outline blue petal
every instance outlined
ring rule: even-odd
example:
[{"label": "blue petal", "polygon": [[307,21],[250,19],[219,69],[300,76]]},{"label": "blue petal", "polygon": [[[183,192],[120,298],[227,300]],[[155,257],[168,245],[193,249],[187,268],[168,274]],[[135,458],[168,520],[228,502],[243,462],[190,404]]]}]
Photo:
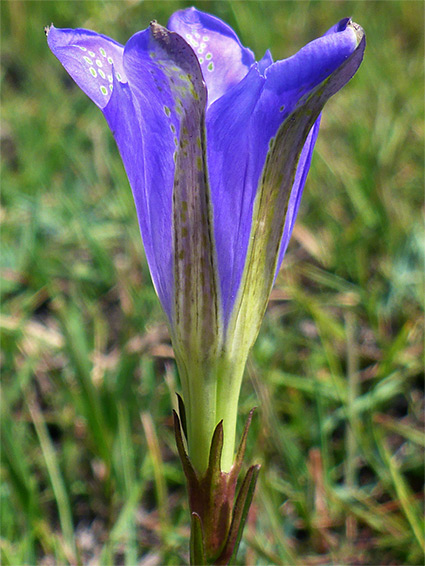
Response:
[{"label": "blue petal", "polygon": [[275,279],[279,271],[290,240],[299,208],[303,191],[311,163],[314,147],[318,136],[320,124],[320,116],[313,126],[302,149],[296,171],[295,178],[288,204],[286,216],[275,273]]},{"label": "blue petal", "polygon": [[[364,34],[360,27],[350,22],[346,27],[354,39],[348,43],[344,30],[325,37],[332,38],[331,42],[318,40],[310,53],[301,53],[300,60],[310,69],[310,75],[301,70],[296,56],[291,60],[296,62],[295,67],[288,66],[287,70],[294,71],[299,86],[298,90],[292,87],[295,81],[290,72],[282,78],[283,85],[267,83],[268,72],[274,65],[266,72],[266,82],[252,118],[253,131],[262,144],[265,137],[263,130],[274,126],[273,119],[267,122],[264,118],[267,111],[276,117],[275,104],[282,100],[287,85],[291,85],[289,92],[292,96],[286,98],[287,104],[295,109],[279,126],[275,133],[269,128],[270,148],[266,156],[261,159],[263,149],[260,144],[254,158],[258,156],[262,169],[253,207],[252,222],[248,248],[245,253],[246,261],[232,315],[228,321],[227,332],[236,339],[239,346],[248,350],[252,345],[258,332],[279,263],[284,253],[295,218],[303,185],[307,174],[321,110],[328,99],[347,83],[357,70],[362,60],[365,44]],[[346,45],[351,43],[351,53],[344,57]],[[334,48],[338,41],[340,36],[340,53]],[[313,63],[314,57],[318,59],[316,72]],[[286,107],[277,110],[285,115]],[[305,90],[313,81],[313,88]],[[331,68],[331,75],[325,75]]]},{"label": "blue petal", "polygon": [[252,204],[256,193],[258,180],[252,174],[252,140],[250,136],[250,120],[263,88],[264,78],[260,76],[257,67],[253,66],[247,76],[237,86],[222,97],[210,108],[207,114],[208,163],[214,216],[214,229],[224,318],[226,322],[232,308],[238,289],[244,265],[252,218]]},{"label": "blue petal", "polygon": [[[328,76],[342,65],[357,47],[357,38],[353,28],[346,26],[350,20],[346,19],[333,26],[324,36],[308,44],[292,57],[275,63],[268,67],[265,72],[266,80],[261,96],[252,118],[255,133],[257,162],[254,175],[258,179],[264,164],[270,143],[279,127],[309,93]],[[290,238],[310,165],[313,149],[317,138],[320,119],[313,127],[301,153],[288,206],[287,214],[277,266],[278,271]]]},{"label": "blue petal", "polygon": [[[147,30],[132,37],[125,48],[108,38],[87,30],[49,30],[49,46],[77,83],[103,111],[117,141],[133,191],[146,252],[156,289],[170,320],[174,319],[176,278],[186,286],[188,302],[192,280],[184,284],[183,270],[192,266],[175,258],[179,244],[176,240],[176,207],[173,203],[173,194],[178,196],[179,205],[197,193],[209,198],[203,140],[203,110],[205,99],[200,70],[192,61],[198,58],[208,87],[209,107],[207,115],[209,171],[212,185],[213,217],[224,318],[228,320],[241,284],[251,235],[253,208],[270,145],[282,124],[323,80],[341,66],[356,47],[357,38],[348,19],[340,22],[323,37],[313,42],[289,59],[273,63],[269,51],[256,66],[252,53],[241,45],[235,33],[220,20],[191,8],[174,14],[169,23],[189,44],[157,25],[157,35]],[[287,207],[282,213],[284,224],[274,275],[278,269],[286,249],[297,213],[319,126],[317,119],[301,150]],[[209,241],[204,259],[200,258],[199,242],[209,240],[208,230],[202,236],[196,226],[208,223],[208,203],[196,198],[192,203],[201,215],[191,217],[191,225],[195,238],[191,243],[191,254],[198,254],[199,265],[214,265],[213,246]],[[355,73],[340,78],[327,93],[328,98]],[[210,272],[211,293],[215,296],[213,277]],[[215,63],[209,71],[207,61]],[[180,187],[192,187],[192,195],[186,189]]]},{"label": "blue petal", "polygon": [[[265,71],[265,79],[260,76],[255,65],[240,84],[217,101],[209,110],[207,115],[208,133],[208,160],[210,172],[214,210],[214,221],[224,318],[227,324],[243,278],[253,222],[263,222],[261,218],[253,219],[253,205],[260,188],[260,178],[264,171],[267,155],[279,128],[310,92],[344,63],[357,47],[356,33],[351,29],[345,30],[341,30],[314,41],[290,59],[269,65]],[[294,180],[288,198],[287,209],[281,210],[281,241],[270,267],[272,280],[280,265],[293,228],[319,128],[319,118],[305,135],[305,142],[300,146],[298,163],[292,163]],[[338,90],[350,77],[346,77],[334,90]]]},{"label": "blue petal", "polygon": [[258,63],[259,67],[259,70],[262,75],[264,75],[266,70],[269,66],[273,64],[273,59],[270,50],[267,50],[262,58]]},{"label": "blue petal", "polygon": [[268,67],[265,73],[266,81],[264,89],[253,119],[256,123],[258,148],[258,168],[262,168],[270,140],[276,133],[278,128],[294,109],[302,98],[334,71],[352,54],[356,47],[356,36],[352,28],[347,28],[342,31],[328,34],[308,44],[295,55],[285,60],[279,61]]},{"label": "blue petal", "polygon": [[159,296],[172,324],[176,347],[185,340],[190,341],[192,354],[197,343],[203,342],[203,355],[214,346],[218,334],[218,295],[209,203],[209,189],[207,181],[204,118],[206,102],[206,90],[199,64],[191,48],[180,36],[154,23],[151,28],[132,37],[126,45],[124,53],[124,65],[133,101],[134,111],[133,122],[126,125],[129,131],[133,128],[131,146],[126,139],[126,134],[118,140],[135,197],[143,239],[147,244],[149,265]]},{"label": "blue petal", "polygon": [[[123,161],[133,194],[143,242],[154,285],[166,313],[171,319],[172,307],[172,289],[173,285],[171,244],[172,240],[171,224],[166,214],[171,214],[170,195],[166,188],[172,186],[174,164],[171,158],[176,145],[168,137],[165,129],[162,137],[149,130],[149,114],[147,110],[141,115],[140,108],[140,101],[135,99],[128,83],[122,89],[114,88],[110,101],[104,110],[105,117],[113,133]],[[159,136],[163,152],[162,156],[152,156],[150,141],[154,143]],[[156,178],[152,170],[152,165],[158,168]],[[157,122],[161,122],[161,115],[158,114]],[[165,190],[160,190],[161,183]]]},{"label": "blue petal", "polygon": [[107,37],[85,29],[58,29],[51,25],[47,33],[47,39],[49,47],[78,85],[101,109],[105,107],[109,100],[113,86],[114,77],[123,84],[127,81],[122,62],[124,47],[118,43]]},{"label": "blue petal", "polygon": [[168,28],[180,34],[192,47],[200,63],[208,91],[208,106],[244,78],[251,66],[255,61],[253,53],[247,48],[243,47],[234,31],[226,24],[214,16],[201,12],[194,8],[185,9],[172,14],[168,24]]},{"label": "blue petal", "polygon": [[[208,311],[208,333],[215,329],[211,317],[214,313],[211,302],[217,305],[217,288],[211,270],[214,266],[213,247],[209,232],[212,222],[208,222],[208,188],[206,184],[206,159],[204,121],[206,91],[198,61],[190,46],[178,35],[153,24],[150,29],[138,33],[129,40],[125,48],[108,38],[87,30],[61,30],[51,27],[48,32],[49,46],[76,82],[102,110],[117,142],[133,192],[144,245],[154,284],[164,309],[173,324],[176,314],[176,299],[183,297],[193,299],[195,276],[203,279],[204,287],[198,284],[199,297],[199,309]],[[189,276],[183,278],[177,267],[184,271],[193,259],[193,266]],[[178,216],[178,206],[192,206],[188,214]],[[187,254],[183,260],[178,253],[179,246],[184,247]],[[176,227],[180,227],[180,240],[176,243]],[[175,292],[177,283],[187,291]],[[204,291],[211,284],[210,296]],[[181,219],[188,216],[185,227]],[[184,241],[186,233],[192,236]],[[209,239],[209,245],[200,245]],[[185,308],[188,317],[191,309]],[[196,261],[204,267],[195,266]]]}]

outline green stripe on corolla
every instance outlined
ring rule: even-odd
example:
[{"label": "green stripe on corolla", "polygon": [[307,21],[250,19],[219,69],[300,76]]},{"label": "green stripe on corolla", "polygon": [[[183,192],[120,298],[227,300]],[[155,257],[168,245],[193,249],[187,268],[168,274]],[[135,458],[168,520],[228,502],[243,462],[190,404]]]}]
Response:
[{"label": "green stripe on corolla", "polygon": [[[217,423],[215,410],[217,362],[219,355],[222,332],[219,312],[217,270],[213,234],[210,189],[207,176],[207,166],[205,132],[206,89],[197,58],[185,41],[177,34],[169,31],[157,24],[151,24],[152,35],[164,51],[165,56],[163,65],[174,93],[180,119],[179,135],[175,161],[173,196],[174,302],[172,331],[174,348],[185,397],[189,424],[189,450],[198,469],[205,469],[212,433]],[[191,450],[193,446],[205,446],[205,450]]]}]

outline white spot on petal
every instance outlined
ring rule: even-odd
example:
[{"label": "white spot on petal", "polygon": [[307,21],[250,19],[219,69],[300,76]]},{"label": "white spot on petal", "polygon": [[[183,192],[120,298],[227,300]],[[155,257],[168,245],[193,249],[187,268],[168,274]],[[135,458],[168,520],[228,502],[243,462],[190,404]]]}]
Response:
[{"label": "white spot on petal", "polygon": [[94,67],[90,67],[89,70],[91,74],[93,77],[97,77],[97,73]]},{"label": "white spot on petal", "polygon": [[101,61],[99,60],[101,59],[96,59],[96,64],[98,67],[102,67],[103,66]]},{"label": "white spot on petal", "polygon": [[90,51],[88,52],[91,57],[95,57],[95,53],[92,51]]},{"label": "white spot on petal", "polygon": [[99,68],[98,72],[100,76],[104,79],[106,78],[106,76],[104,72],[100,69]]},{"label": "white spot on petal", "polygon": [[113,64],[113,60],[112,57],[108,57],[108,62],[111,64]]},{"label": "white spot on petal", "polygon": [[102,56],[106,57],[106,53],[104,49],[102,48],[99,49],[99,50]]},{"label": "white spot on petal", "polygon": [[93,62],[88,56],[84,56],[83,59],[90,65],[94,64],[93,63]]},{"label": "white spot on petal", "polygon": [[81,49],[83,51],[87,51],[87,49],[85,47],[78,45],[79,49]]},{"label": "white spot on petal", "polygon": [[108,93],[107,89],[106,87],[102,85],[101,87],[100,85],[100,89],[102,93],[102,94],[106,96]]}]

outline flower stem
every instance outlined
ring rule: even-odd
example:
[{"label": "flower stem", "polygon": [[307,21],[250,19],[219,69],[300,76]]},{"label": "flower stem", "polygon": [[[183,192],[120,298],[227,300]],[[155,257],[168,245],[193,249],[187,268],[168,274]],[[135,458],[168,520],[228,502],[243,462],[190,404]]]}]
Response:
[{"label": "flower stem", "polygon": [[204,374],[201,369],[196,372],[196,377],[192,371],[189,379],[189,396],[187,410],[188,452],[194,466],[199,473],[203,473],[206,469],[208,465],[209,451],[214,430],[217,424],[216,413],[216,391],[217,383],[214,375],[207,371]]},{"label": "flower stem", "polygon": [[232,360],[222,355],[214,362],[198,363],[194,360],[187,361],[180,358],[177,359],[186,409],[186,413],[188,440],[188,452],[195,469],[202,474],[208,466],[209,451],[214,430],[219,422],[223,421],[224,440],[221,461],[221,467],[224,472],[229,472],[233,462],[234,456],[239,393],[245,364],[245,359]]},{"label": "flower stem", "polygon": [[228,472],[233,464],[235,445],[239,395],[245,364],[245,360],[236,362],[227,360],[222,363],[222,369],[218,378],[217,388],[216,407],[217,421],[223,420],[224,440],[221,461],[221,468],[224,472]]}]

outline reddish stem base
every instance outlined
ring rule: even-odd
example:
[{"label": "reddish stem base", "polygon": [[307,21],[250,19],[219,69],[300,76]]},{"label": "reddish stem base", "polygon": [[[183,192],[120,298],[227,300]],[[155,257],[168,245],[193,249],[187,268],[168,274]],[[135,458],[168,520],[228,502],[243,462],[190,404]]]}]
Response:
[{"label": "reddish stem base", "polygon": [[[214,432],[211,444],[208,468],[202,476],[194,469],[185,448],[180,420],[176,412],[174,412],[174,422],[177,447],[187,481],[191,514],[191,541],[190,546],[191,566],[213,565],[226,565],[235,559],[253,496],[260,466],[256,465],[249,467],[235,500],[236,485],[241,469],[246,446],[246,440],[254,409],[249,414],[233,466],[228,473],[222,472],[220,468],[221,455],[223,446],[223,424],[221,420]],[[179,402],[184,431],[184,409],[180,398]]]}]

